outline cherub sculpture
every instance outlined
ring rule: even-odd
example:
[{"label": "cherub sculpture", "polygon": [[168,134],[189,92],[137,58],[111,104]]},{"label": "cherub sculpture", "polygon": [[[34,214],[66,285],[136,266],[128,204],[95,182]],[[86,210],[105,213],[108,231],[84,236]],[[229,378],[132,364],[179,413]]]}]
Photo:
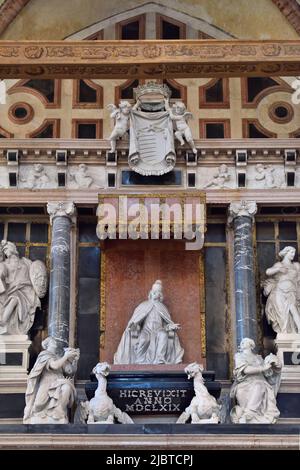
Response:
[{"label": "cherub sculpture", "polygon": [[211,187],[216,188],[222,188],[226,187],[225,183],[230,180],[230,176],[228,168],[226,164],[221,164],[216,173],[214,173],[213,177],[204,187],[204,189]]},{"label": "cherub sculpture", "polygon": [[71,184],[77,188],[81,188],[85,189],[90,188],[93,184],[93,177],[89,174],[87,165],[85,163],[81,163],[80,165],[79,163],[77,170],[73,173],[69,173],[69,177]]},{"label": "cherub sculpture", "polygon": [[132,107],[128,101],[120,101],[119,108],[113,104],[109,104],[107,107],[111,112],[110,117],[114,119],[115,125],[113,130],[109,138],[111,145],[110,151],[113,153],[116,149],[116,143],[117,139],[122,138],[129,129],[129,120]]},{"label": "cherub sculpture", "polygon": [[22,181],[27,183],[27,187],[30,189],[38,189],[45,188],[49,184],[50,180],[49,176],[47,175],[45,167],[42,164],[38,163],[34,164],[28,175],[27,180],[26,179],[22,179]]},{"label": "cherub sculpture", "polygon": [[179,101],[175,102],[171,108],[170,108],[168,99],[165,99],[164,102],[166,111],[168,111],[171,118],[175,124],[175,136],[182,146],[184,143],[184,138],[191,148],[194,154],[197,154],[197,150],[194,143],[191,130],[187,122],[193,117],[192,113],[188,112],[184,103]]},{"label": "cherub sculpture", "polygon": [[186,423],[190,418],[192,424],[217,424],[220,420],[219,416],[221,407],[213,396],[209,394],[209,393],[204,383],[203,375],[202,377],[203,366],[194,362],[188,365],[185,369],[186,374],[188,375],[188,379],[193,378],[195,395],[190,404],[180,416],[177,421],[177,424],[181,424]]}]

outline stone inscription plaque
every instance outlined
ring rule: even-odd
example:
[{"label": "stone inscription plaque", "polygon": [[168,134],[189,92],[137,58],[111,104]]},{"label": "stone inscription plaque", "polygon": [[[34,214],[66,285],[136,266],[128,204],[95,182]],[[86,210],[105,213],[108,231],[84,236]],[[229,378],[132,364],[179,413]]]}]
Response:
[{"label": "stone inscription plaque", "polygon": [[[107,391],[117,407],[130,414],[180,414],[189,404],[194,395],[193,381],[187,379],[186,373],[180,372],[129,372],[112,372],[108,377]],[[221,390],[220,383],[214,381],[214,372],[204,372],[205,384],[210,392],[215,398],[219,398]],[[97,384],[93,375],[90,382],[86,383],[86,394],[89,400],[94,396]]]}]

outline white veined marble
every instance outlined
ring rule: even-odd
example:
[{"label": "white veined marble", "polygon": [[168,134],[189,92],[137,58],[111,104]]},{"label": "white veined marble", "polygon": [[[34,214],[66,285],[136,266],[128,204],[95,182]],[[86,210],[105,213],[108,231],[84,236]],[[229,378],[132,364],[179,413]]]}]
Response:
[{"label": "white veined marble", "polygon": [[39,260],[33,262],[25,257],[20,257],[15,244],[6,240],[2,240],[0,244],[0,335],[26,335],[33,324],[36,309],[41,306],[40,299],[45,296],[47,289],[47,275],[46,268],[43,262]]},{"label": "white veined marble", "polygon": [[236,424],[246,423],[271,424],[275,423],[279,417],[280,413],[277,407],[276,398],[280,383],[282,365],[278,357],[274,354],[270,354],[263,359],[260,355],[254,353],[255,344],[253,340],[249,338],[244,338],[241,342],[239,348],[239,352],[235,354],[234,381],[230,391],[230,396],[233,400],[235,404],[232,409],[230,414],[232,422]]},{"label": "white veined marble", "polygon": [[76,391],[73,378],[76,372],[80,353],[79,349],[65,348],[63,356],[58,355],[57,351],[58,347],[57,341],[52,337],[48,337],[41,343],[44,349],[39,355],[28,377],[27,386],[25,397],[26,406],[24,411],[23,424],[66,424],[69,422],[68,409],[72,407],[76,397]]},{"label": "white veined marble", "polygon": [[300,271],[300,263],[293,261],[296,251],[294,247],[287,246],[279,252],[281,260],[277,262],[271,267],[266,270],[267,279],[264,283],[264,294],[268,297],[265,309],[267,319],[276,333],[300,333],[300,312],[299,305],[300,295],[299,291]]},{"label": "white veined marble", "polygon": [[186,374],[188,375],[188,379],[193,378],[193,382],[195,395],[190,404],[180,416],[177,421],[177,424],[183,424],[190,420],[192,424],[217,424],[220,420],[220,413],[221,407],[213,396],[209,394],[209,393],[204,383],[203,375],[202,377],[203,366],[194,362],[188,365],[185,369]]},{"label": "white veined marble", "polygon": [[177,364],[182,362],[184,351],[180,344],[179,338],[177,332],[179,325],[174,323],[166,306],[162,303],[163,299],[162,284],[158,279],[153,285],[149,293],[148,299],[140,304],[134,311],[123,334],[117,350],[114,356],[114,364]]},{"label": "white veined marble", "polygon": [[97,378],[98,384],[94,397],[88,403],[88,401],[81,403],[81,418],[84,423],[86,419],[88,424],[112,424],[116,422],[123,424],[132,424],[133,422],[129,415],[115,406],[112,400],[107,393],[107,377],[110,371],[110,365],[104,361],[103,363],[99,363],[94,367],[93,372]]}]

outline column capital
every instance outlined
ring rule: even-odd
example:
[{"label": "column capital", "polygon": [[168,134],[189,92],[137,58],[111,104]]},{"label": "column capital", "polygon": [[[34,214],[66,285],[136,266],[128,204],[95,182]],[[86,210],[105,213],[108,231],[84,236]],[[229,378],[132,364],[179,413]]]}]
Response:
[{"label": "column capital", "polygon": [[50,216],[50,223],[52,224],[53,219],[56,217],[67,217],[71,220],[75,213],[75,206],[74,202],[70,201],[61,201],[55,202],[57,201],[53,202],[48,202],[47,205],[47,211]]},{"label": "column capital", "polygon": [[229,222],[230,222],[237,217],[245,216],[251,218],[252,220],[257,212],[257,205],[255,201],[239,200],[241,201],[234,201],[230,203],[229,210]]}]

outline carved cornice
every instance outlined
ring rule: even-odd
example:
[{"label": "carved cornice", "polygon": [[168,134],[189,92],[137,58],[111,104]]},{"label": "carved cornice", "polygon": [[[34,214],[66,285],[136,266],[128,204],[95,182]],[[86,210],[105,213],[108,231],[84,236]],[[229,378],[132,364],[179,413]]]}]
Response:
[{"label": "carved cornice", "polygon": [[0,8],[0,35],[2,34],[23,8],[30,0],[6,0],[2,5]]},{"label": "carved cornice", "polygon": [[47,205],[47,211],[50,216],[50,220],[51,224],[52,222],[55,217],[67,217],[71,219],[72,219],[72,217],[75,213],[75,206],[73,202],[67,202],[59,201],[57,202],[48,202]]},{"label": "carved cornice", "polygon": [[295,0],[272,0],[273,2],[279,9],[299,35],[300,35],[300,7],[297,1]]},{"label": "carved cornice", "polygon": [[54,78],[165,78],[247,76],[291,76],[300,74],[300,40],[254,41],[227,40],[223,41],[209,40],[182,40],[176,41],[154,40],[152,41],[27,41],[2,41],[0,47],[0,77],[5,78]]},{"label": "carved cornice", "polygon": [[252,220],[257,212],[257,205],[256,201],[242,200],[238,201],[234,201],[230,203],[229,210],[229,223],[237,217],[243,217],[241,216],[250,217]]}]

